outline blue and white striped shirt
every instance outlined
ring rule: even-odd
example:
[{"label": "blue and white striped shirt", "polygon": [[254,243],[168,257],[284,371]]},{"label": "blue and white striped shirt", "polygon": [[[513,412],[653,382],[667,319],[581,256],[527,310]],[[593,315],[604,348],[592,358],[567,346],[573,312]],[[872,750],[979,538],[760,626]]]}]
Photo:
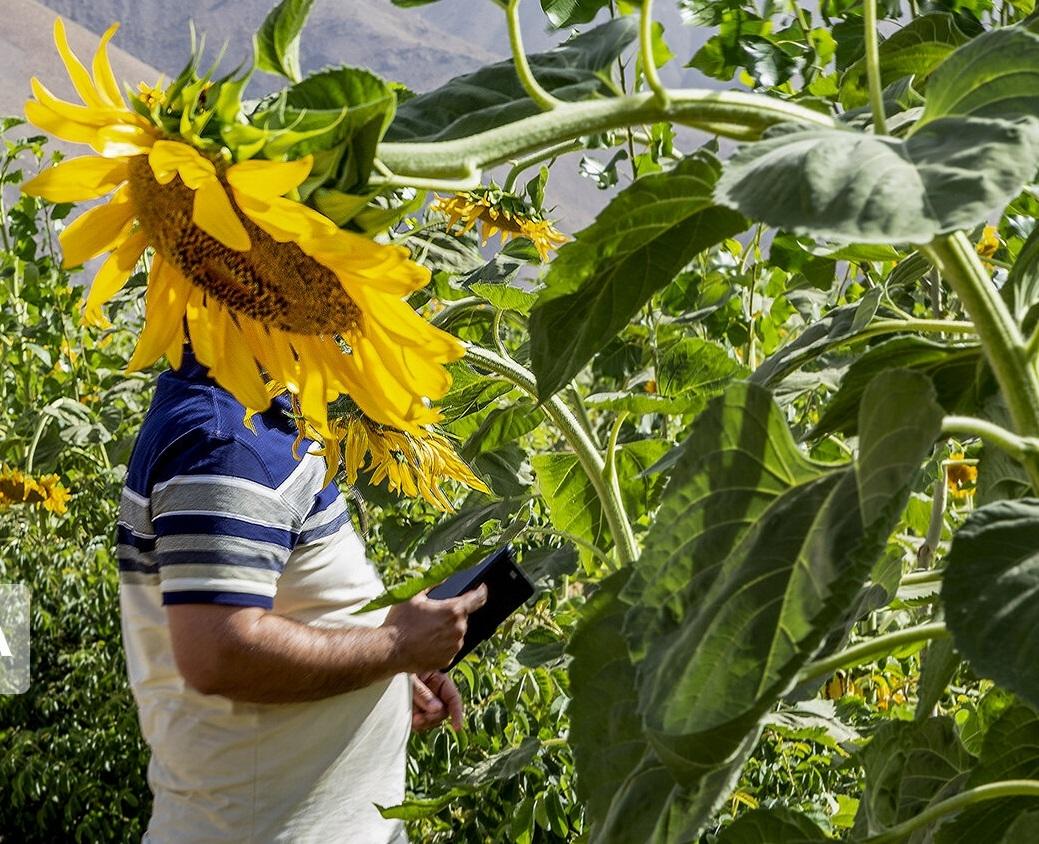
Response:
[{"label": "blue and white striped shirt", "polygon": [[410,680],[405,674],[354,692],[307,703],[260,705],[198,693],[183,682],[173,654],[166,614],[168,605],[194,603],[263,608],[304,624],[325,627],[372,626],[382,623],[386,612],[353,613],[384,589],[351,522],[345,500],[334,484],[324,485],[325,461],[302,442],[299,461],[292,454],[297,432],[284,398],[253,418],[255,433],[243,425],[244,407],[212,381],[189,353],[179,371],[163,373],[134,449],[121,502],[118,538],[122,627],[130,682],[138,707],[142,731],[153,752],[147,778],[155,797],[146,842],[244,842],[358,841],[374,844],[405,841],[401,822],[383,819],[374,805],[394,805],[404,799],[405,746],[410,726]]}]

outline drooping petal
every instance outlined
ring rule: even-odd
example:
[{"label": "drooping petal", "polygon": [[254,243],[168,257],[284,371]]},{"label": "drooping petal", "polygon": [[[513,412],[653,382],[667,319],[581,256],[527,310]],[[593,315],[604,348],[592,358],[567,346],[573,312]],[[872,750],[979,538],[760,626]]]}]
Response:
[{"label": "drooping petal", "polygon": [[63,21],[60,17],[55,19],[53,30],[54,41],[75,89],[85,104],[100,106],[104,104],[94,85],[93,81],[85,67],[71,49],[68,40]]},{"label": "drooping petal", "polygon": [[117,191],[108,203],[91,209],[82,214],[60,234],[59,239],[63,254],[63,266],[68,267],[78,266],[104,252],[116,248],[127,235],[129,226],[134,217],[134,209],[125,186]]},{"label": "drooping petal", "polygon": [[338,229],[333,222],[319,213],[300,203],[276,197],[269,200],[258,199],[235,190],[235,199],[238,206],[249,218],[278,242],[294,241],[306,252],[308,243],[311,239],[324,237]]},{"label": "drooping petal", "polygon": [[203,365],[210,369],[214,366],[223,343],[222,335],[225,325],[224,321],[216,318],[215,307],[217,303],[207,299],[205,292],[198,288],[194,288],[188,301],[186,311],[187,327],[196,359]]},{"label": "drooping petal", "polygon": [[213,377],[250,411],[261,412],[269,406],[271,400],[254,358],[248,347],[240,330],[234,323],[228,311],[223,309],[223,318],[226,323],[223,334],[223,343],[212,371]]},{"label": "drooping petal", "polygon": [[284,162],[277,162],[253,159],[236,164],[229,168],[226,175],[228,181],[236,192],[260,199],[270,199],[283,196],[300,185],[310,173],[313,163],[313,157],[309,155],[297,160]]},{"label": "drooping petal", "polygon": [[156,180],[163,185],[168,184],[178,174],[186,186],[196,190],[200,185],[216,178],[216,170],[214,164],[188,145],[180,142],[165,140],[154,141],[149,154],[149,163]]},{"label": "drooping petal", "polygon": [[[125,122],[130,113],[103,106],[86,106],[69,103],[55,96],[34,76],[30,81],[30,86],[33,94],[37,101],[55,113],[69,121],[91,127],[98,128],[102,126]],[[130,123],[137,122],[131,119]]]},{"label": "drooping petal", "polygon": [[125,160],[85,156],[66,160],[43,171],[21,187],[27,195],[42,197],[53,202],[74,202],[96,198],[109,193],[126,181],[128,174]]},{"label": "drooping petal", "polygon": [[153,259],[146,295],[144,327],[127,368],[128,372],[139,371],[151,365],[173,344],[182,345],[182,323],[191,289],[190,283],[173,267],[156,254]]},{"label": "drooping petal", "polygon": [[124,286],[137,263],[148,245],[147,235],[141,231],[129,236],[109,257],[100,268],[91,285],[87,299],[83,306],[85,319],[88,323],[96,325],[105,325],[105,320],[100,307]]},{"label": "drooping petal", "polygon": [[92,66],[94,83],[99,96],[113,106],[125,108],[125,102],[121,94],[118,83],[114,75],[107,51],[108,43],[119,28],[119,23],[113,23],[102,36],[94,56]]},{"label": "drooping petal", "polygon": [[215,177],[199,185],[195,192],[193,207],[192,221],[201,229],[231,249],[244,252],[250,249],[251,242],[248,234],[231,203],[222,184]]}]

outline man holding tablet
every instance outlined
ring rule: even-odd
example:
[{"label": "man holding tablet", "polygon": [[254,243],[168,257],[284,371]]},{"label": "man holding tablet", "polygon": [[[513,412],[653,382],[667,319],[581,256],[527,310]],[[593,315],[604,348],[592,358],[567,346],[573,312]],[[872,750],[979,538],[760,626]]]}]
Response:
[{"label": "man holding tablet", "polygon": [[144,735],[150,746],[149,782],[155,798],[147,842],[358,842],[380,844],[406,841],[401,822],[382,818],[374,804],[392,805],[403,800],[408,729],[427,729],[450,717],[456,729],[461,726],[461,701],[452,681],[437,669],[450,664],[463,645],[469,616],[487,601],[485,585],[440,601],[421,595],[385,611],[354,613],[384,589],[350,520],[346,502],[334,483],[324,487],[325,459],[310,452],[293,459],[296,430],[283,398],[252,419],[254,432],[243,426],[244,407],[214,383],[186,348],[181,368],[161,374],[155,396],[136,444],[121,503],[119,538],[122,622],[128,669]]}]

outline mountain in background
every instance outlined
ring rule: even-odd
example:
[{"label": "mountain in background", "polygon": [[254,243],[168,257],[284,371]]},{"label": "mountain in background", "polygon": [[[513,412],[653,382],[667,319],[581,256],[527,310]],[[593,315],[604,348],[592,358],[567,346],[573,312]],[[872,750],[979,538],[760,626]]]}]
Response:
[{"label": "mountain in background", "polygon": [[[80,55],[92,53],[98,35],[116,20],[122,24],[111,49],[117,76],[133,84],[141,80],[154,81],[160,72],[170,79],[184,66],[189,50],[189,21],[207,38],[206,58],[212,60],[226,42],[227,50],[221,66],[228,71],[250,55],[252,36],[273,6],[274,0],[105,0],[1,0],[6,18],[0,31],[0,113],[19,113],[29,90],[28,77],[36,74],[58,95],[72,93],[51,41],[51,27],[55,13],[70,21],[70,41]],[[510,55],[504,12],[488,0],[446,0],[416,9],[395,8],[388,0],[317,0],[302,36],[301,55],[304,71],[340,64],[360,65],[420,92],[435,88],[454,77]],[[548,193],[549,205],[558,205],[562,229],[572,232],[590,221],[608,196],[577,173],[578,153],[554,169]],[[699,73],[681,68],[707,34],[682,25],[676,7],[662,5],[658,15],[667,28],[667,38],[677,57],[663,72],[666,84],[704,85]],[[528,0],[521,8],[527,52],[547,50],[567,37],[565,32],[551,31],[537,0]],[[283,85],[284,80],[257,72],[247,94],[257,97]],[[595,157],[607,159],[608,153],[596,152]]]}]

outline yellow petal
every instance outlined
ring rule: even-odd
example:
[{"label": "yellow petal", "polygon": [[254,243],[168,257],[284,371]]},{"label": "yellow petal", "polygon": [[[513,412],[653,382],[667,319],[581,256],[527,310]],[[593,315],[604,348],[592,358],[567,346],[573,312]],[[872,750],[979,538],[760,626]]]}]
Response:
[{"label": "yellow petal", "polygon": [[194,199],[192,220],[198,227],[228,247],[238,251],[248,251],[251,246],[250,238],[221,183],[215,177],[201,184],[196,190]]},{"label": "yellow petal", "polygon": [[260,413],[269,406],[271,400],[257,366],[240,330],[233,322],[229,313],[224,308],[222,318],[225,323],[222,342],[216,362],[212,369],[212,375],[217,382],[226,389],[248,410]]},{"label": "yellow petal", "polygon": [[333,222],[319,213],[300,203],[278,197],[268,200],[259,199],[235,190],[235,199],[238,206],[250,219],[277,241],[282,242],[294,241],[298,243],[304,251],[308,251],[308,241],[313,238],[326,237],[338,230]]},{"label": "yellow petal", "polygon": [[53,33],[54,41],[75,89],[85,104],[99,106],[104,104],[99,95],[90,76],[85,67],[75,55],[69,46],[65,29],[62,19],[60,17],[55,19]]},{"label": "yellow petal", "polygon": [[22,191],[28,195],[42,197],[54,202],[73,202],[91,199],[107,194],[127,180],[127,168],[125,160],[101,158],[94,156],[84,156],[70,159],[47,169],[22,186]]},{"label": "yellow petal", "polygon": [[120,26],[114,22],[106,31],[100,41],[94,56],[92,65],[95,87],[99,95],[111,105],[125,108],[125,104],[111,66],[107,52],[107,45]]},{"label": "yellow petal", "polygon": [[178,324],[177,336],[166,350],[166,356],[170,366],[174,370],[179,370],[183,362],[184,340],[182,325]]},{"label": "yellow petal", "polygon": [[95,135],[94,140],[90,142],[93,148],[101,155],[109,158],[139,155],[148,152],[155,142],[155,136],[152,130],[138,126],[126,124],[115,124],[99,128]]},{"label": "yellow petal", "polygon": [[91,285],[87,299],[84,305],[84,318],[96,324],[103,321],[101,306],[123,287],[148,244],[147,236],[141,231],[127,238],[109,257],[100,268]]},{"label": "yellow petal", "polygon": [[62,100],[51,93],[37,78],[33,77],[30,81],[31,90],[37,101],[52,111],[69,121],[95,128],[122,122],[125,114],[115,109],[99,106],[86,106],[73,104]]},{"label": "yellow petal", "polygon": [[313,157],[309,155],[295,161],[277,162],[254,159],[236,164],[227,170],[227,180],[235,190],[247,195],[261,199],[280,197],[299,186],[309,176],[313,163]]},{"label": "yellow petal", "polygon": [[187,303],[186,316],[189,335],[196,358],[201,364],[211,369],[216,365],[219,350],[223,342],[222,335],[225,325],[224,321],[217,318],[216,309],[220,304],[206,298],[205,292],[198,288],[193,288]]},{"label": "yellow petal", "polygon": [[173,267],[156,254],[153,259],[146,295],[144,327],[127,368],[128,372],[139,371],[151,365],[169,348],[175,344],[179,347],[183,342],[182,323],[191,289],[190,283]]},{"label": "yellow petal", "polygon": [[189,145],[175,141],[157,140],[153,145],[149,154],[149,163],[156,179],[161,184],[167,184],[178,174],[186,186],[195,190],[202,184],[213,180],[217,176],[214,164]]},{"label": "yellow petal", "polygon": [[116,248],[125,237],[129,226],[134,217],[134,209],[125,185],[112,198],[108,203],[91,209],[80,215],[59,237],[63,255],[63,267],[73,267],[82,264],[103,252]]},{"label": "yellow petal", "polygon": [[93,144],[97,137],[97,129],[68,120],[35,100],[28,100],[25,105],[24,111],[29,122],[36,127],[65,141],[83,144]]}]

